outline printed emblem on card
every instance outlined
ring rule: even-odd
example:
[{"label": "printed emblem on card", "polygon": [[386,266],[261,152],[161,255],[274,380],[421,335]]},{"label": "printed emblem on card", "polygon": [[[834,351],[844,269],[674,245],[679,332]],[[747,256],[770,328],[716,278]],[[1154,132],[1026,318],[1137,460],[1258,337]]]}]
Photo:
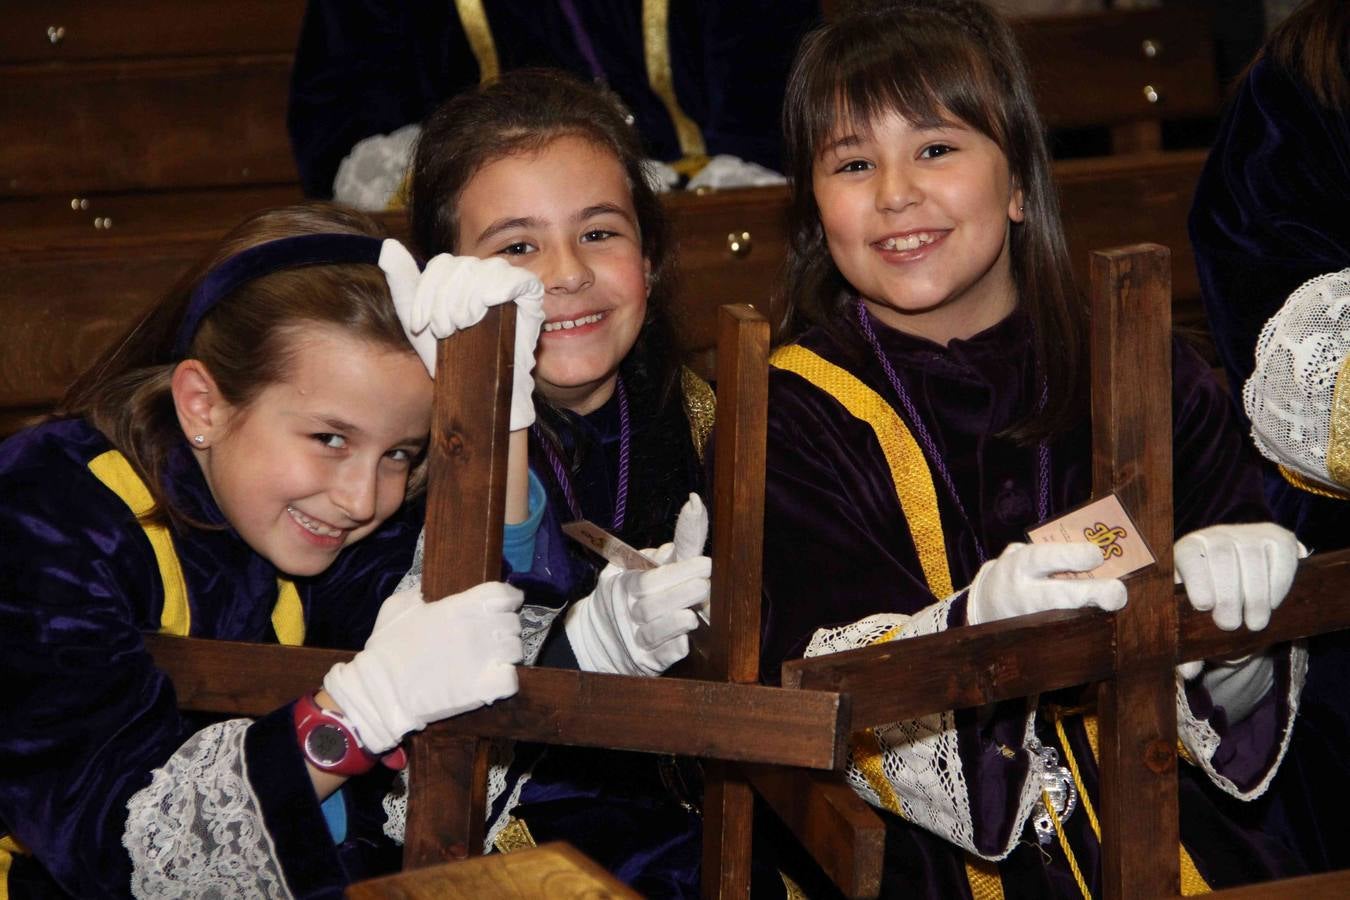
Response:
[{"label": "printed emblem on card", "polygon": [[1116,495],[1113,493],[1083,505],[1061,516],[1029,530],[1026,535],[1031,543],[1052,543],[1089,542],[1097,546],[1103,557],[1103,563],[1092,571],[1084,573],[1061,573],[1058,577],[1088,578],[1120,578],[1138,571],[1155,562],[1154,556]]},{"label": "printed emblem on card", "polygon": [[656,564],[616,536],[588,520],[581,519],[561,525],[562,530],[566,535],[620,568],[631,570],[645,570],[655,568]]}]

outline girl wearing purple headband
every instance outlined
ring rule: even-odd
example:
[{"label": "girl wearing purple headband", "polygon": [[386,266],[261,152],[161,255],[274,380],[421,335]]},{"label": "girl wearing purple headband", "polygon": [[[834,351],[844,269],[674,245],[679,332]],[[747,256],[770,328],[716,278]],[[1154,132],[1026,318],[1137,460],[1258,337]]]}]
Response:
[{"label": "girl wearing purple headband", "polygon": [[[441,259],[426,274],[366,216],[317,203],[256,214],[242,224],[70,392],[58,417],[0,444],[0,676],[8,686],[0,735],[0,896],[313,896],[339,892],[347,881],[379,870],[380,835],[379,799],[403,761],[398,742],[411,730],[513,694],[521,651],[518,588],[494,581],[432,603],[394,587],[409,565],[422,517],[420,496],[431,408],[434,337],[477,322],[489,303],[517,301],[519,353],[531,358],[540,320],[538,281],[504,263]],[[140,636],[146,631],[230,640],[363,648],[350,663],[335,666],[313,693],[260,718],[207,723],[179,714],[168,676],[155,668]],[[523,429],[512,462],[506,560],[527,584],[542,503],[527,503]],[[522,430],[531,418],[527,361],[513,418]]]}]

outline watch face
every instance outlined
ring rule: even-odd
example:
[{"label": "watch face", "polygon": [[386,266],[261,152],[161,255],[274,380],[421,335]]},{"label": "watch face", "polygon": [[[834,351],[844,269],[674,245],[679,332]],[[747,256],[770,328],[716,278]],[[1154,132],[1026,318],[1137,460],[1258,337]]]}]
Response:
[{"label": "watch face", "polygon": [[318,765],[335,765],[343,760],[348,751],[348,740],[340,728],[331,724],[319,724],[312,729],[306,738],[305,748],[307,756]]}]

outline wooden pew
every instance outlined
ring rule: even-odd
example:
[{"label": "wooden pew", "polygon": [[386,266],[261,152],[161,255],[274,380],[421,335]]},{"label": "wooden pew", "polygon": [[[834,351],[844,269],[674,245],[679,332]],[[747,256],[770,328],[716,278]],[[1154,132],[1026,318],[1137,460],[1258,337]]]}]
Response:
[{"label": "wooden pew", "polygon": [[[866,728],[951,708],[963,708],[1084,683],[1099,682],[1104,886],[1107,899],[1179,896],[1178,815],[1174,665],[1184,660],[1241,654],[1274,643],[1350,627],[1350,550],[1304,562],[1290,593],[1263,632],[1220,632],[1208,613],[1195,612],[1171,584],[1172,527],[1170,441],[1142,441],[1152,423],[1170,422],[1169,273],[1166,248],[1145,245],[1094,254],[1093,381],[1094,483],[1096,494],[1114,490],[1131,512],[1159,562],[1130,580],[1130,604],[1116,615],[1089,610],[1047,612],[783,665],[783,685],[845,691],[853,700],[853,726]],[[1217,898],[1282,897],[1306,888],[1311,896],[1343,896],[1350,887],[1350,871],[1217,892]]]},{"label": "wooden pew", "polygon": [[1109,128],[1112,153],[1135,153],[1162,149],[1162,122],[1217,117],[1220,106],[1213,28],[1214,4],[1205,0],[1191,0],[1150,9],[1129,9],[1021,19],[1012,24],[1024,52],[1037,104],[1048,127],[1056,130],[1100,126]]},{"label": "wooden pew", "polygon": [[[181,192],[158,195],[89,198],[89,210],[72,211],[69,202],[37,197],[0,205],[0,295],[0,411],[0,437],[15,430],[29,418],[47,412],[80,370],[133,321],[234,222],[253,209],[293,202],[299,195],[292,187],[257,187],[246,190]],[[700,375],[715,377],[716,309],[724,303],[755,300],[773,324],[782,319],[781,303],[771,300],[787,250],[786,191],[778,187],[667,197],[681,256],[677,316],[682,348]],[[1205,158],[1201,150],[1056,163],[1072,260],[1086,293],[1088,248],[1149,239],[1187,248],[1186,223],[1192,190]],[[1175,255],[1174,317],[1178,324],[1203,335],[1204,319],[1194,261],[1188,251]],[[394,234],[407,234],[404,216],[395,212],[382,217]],[[96,213],[114,220],[112,229],[96,229],[87,222]]]}]

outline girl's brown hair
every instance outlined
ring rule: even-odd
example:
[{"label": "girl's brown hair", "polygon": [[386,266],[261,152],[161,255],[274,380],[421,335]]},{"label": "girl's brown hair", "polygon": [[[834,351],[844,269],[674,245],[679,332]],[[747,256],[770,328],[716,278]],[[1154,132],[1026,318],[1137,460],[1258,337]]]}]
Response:
[{"label": "girl's brown hair", "polygon": [[[184,443],[171,394],[172,372],[183,358],[199,359],[212,375],[225,400],[236,407],[248,406],[264,388],[287,378],[297,345],[295,335],[307,325],[331,325],[380,347],[413,353],[395,312],[384,275],[377,266],[365,264],[312,265],[279,270],[247,282],[222,299],[204,318],[183,355],[174,352],[175,340],[193,290],[222,262],[249,248],[281,238],[313,234],[350,234],[381,238],[384,230],[367,215],[332,204],[311,203],[254,213],[226,235],[207,257],[190,270],[146,316],[77,380],[60,403],[58,414],[87,417],[131,463],[156,501],[150,520],[200,526],[175,507],[162,487],[169,454]],[[410,480],[410,491],[420,487],[425,476],[420,465]]]},{"label": "girl's brown hair", "polygon": [[1010,265],[1019,303],[1034,325],[1033,351],[1037,370],[1047,386],[1046,405],[1009,429],[1006,436],[1027,443],[1067,429],[1081,415],[1086,395],[1083,375],[1087,312],[1073,282],[1043,127],[1032,96],[1022,55],[1010,28],[999,16],[977,0],[897,0],[878,8],[858,8],[817,29],[803,41],[788,81],[783,120],[791,195],[789,253],[785,286],[787,314],[781,337],[788,339],[817,324],[843,337],[851,332],[844,323],[851,290],[829,254],[812,188],[813,168],[820,149],[840,122],[865,123],[892,110],[915,123],[937,123],[954,117],[992,139],[1005,154],[1014,185],[1024,192],[1025,222],[1011,224]]},{"label": "girl's brown hair", "polygon": [[486,165],[506,157],[536,152],[562,136],[577,136],[611,152],[624,169],[638,221],[643,255],[651,270],[646,320],[624,369],[636,368],[655,385],[664,403],[674,389],[679,371],[672,313],[675,263],[667,219],[658,197],[647,178],[641,141],[616,94],[564,72],[545,69],[516,69],[503,74],[499,80],[449,99],[424,122],[413,159],[409,210],[413,240],[424,256],[457,251],[459,201],[471,178]]},{"label": "girl's brown hair", "polygon": [[1350,111],[1350,4],[1342,0],[1308,0],[1287,17],[1272,33],[1262,53],[1300,79],[1324,107],[1342,113]]}]

